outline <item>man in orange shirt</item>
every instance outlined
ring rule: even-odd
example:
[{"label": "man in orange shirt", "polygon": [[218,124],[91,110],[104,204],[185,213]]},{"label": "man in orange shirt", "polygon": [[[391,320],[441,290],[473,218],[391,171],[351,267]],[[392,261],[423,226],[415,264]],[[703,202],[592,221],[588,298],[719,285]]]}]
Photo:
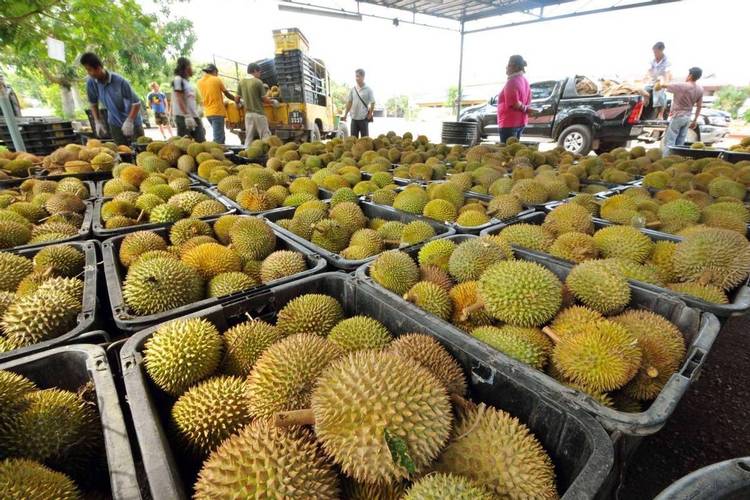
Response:
[{"label": "man in orange shirt", "polygon": [[224,96],[233,101],[238,100],[225,87],[223,82],[218,76],[218,68],[213,64],[208,64],[203,70],[204,76],[196,83],[202,97],[202,102],[205,115],[212,127],[213,135],[213,141],[219,144],[224,144],[225,140],[225,124],[226,110],[223,99]]}]

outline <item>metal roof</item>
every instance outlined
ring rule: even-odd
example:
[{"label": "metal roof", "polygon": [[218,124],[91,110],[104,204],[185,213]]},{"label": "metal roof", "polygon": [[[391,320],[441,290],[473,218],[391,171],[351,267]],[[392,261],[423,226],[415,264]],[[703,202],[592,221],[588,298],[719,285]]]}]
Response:
[{"label": "metal roof", "polygon": [[568,3],[576,0],[358,0],[362,3],[407,11],[411,13],[432,16],[462,22],[466,22],[508,14],[528,11],[532,9],[539,9],[547,6]]}]

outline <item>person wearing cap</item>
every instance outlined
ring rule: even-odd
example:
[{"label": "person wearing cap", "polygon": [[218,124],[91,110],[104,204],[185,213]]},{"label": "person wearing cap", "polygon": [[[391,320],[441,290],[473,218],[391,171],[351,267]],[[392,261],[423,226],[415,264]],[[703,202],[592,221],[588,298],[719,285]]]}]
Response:
[{"label": "person wearing cap", "polygon": [[528,122],[529,105],[531,101],[531,93],[529,84],[524,75],[527,62],[519,55],[512,55],[509,59],[506,69],[508,80],[498,96],[497,105],[497,121],[499,129],[501,143],[507,143],[508,138],[515,137],[520,139],[522,131]]},{"label": "person wearing cap", "polygon": [[197,86],[202,97],[204,112],[207,119],[211,125],[213,133],[213,141],[219,144],[225,144],[225,127],[226,109],[223,101],[224,96],[233,101],[239,100],[227,90],[222,80],[218,76],[218,68],[213,64],[208,64],[202,70],[204,74],[202,78],[197,82]]},{"label": "person wearing cap", "polygon": [[[658,82],[654,85],[654,90],[666,89],[674,95],[669,117],[670,122],[665,133],[663,153],[664,157],[671,154],[671,148],[677,146],[684,146],[688,128],[695,129],[697,126],[702,107],[703,93],[702,87],[696,83],[702,77],[702,69],[698,67],[693,67],[688,70],[688,74],[684,82],[676,82],[665,84]],[[695,109],[694,116],[691,121],[692,110]]]},{"label": "person wearing cap", "polygon": [[[651,47],[655,58],[651,62],[646,76],[646,80],[653,88],[653,96],[652,101],[653,115],[655,119],[662,119],[664,110],[666,109],[667,101],[666,90],[662,87],[666,84],[672,79],[670,68],[671,64],[664,52],[665,46],[664,42],[658,42]],[[657,82],[661,82],[662,88],[658,90],[654,87]]]},{"label": "person wearing cap", "polygon": [[265,115],[263,105],[269,104],[275,107],[279,107],[279,101],[270,98],[265,94],[267,92],[261,79],[261,67],[256,63],[250,63],[247,68],[248,77],[243,79],[239,82],[238,93],[244,106],[245,112],[245,123],[246,129],[245,146],[248,148],[257,135],[260,139],[265,139],[271,136],[268,120]]},{"label": "person wearing cap", "polygon": [[[167,138],[167,133],[171,137],[173,136],[171,127],[169,121],[169,104],[165,94],[160,91],[159,83],[153,82],[150,85],[151,91],[147,96],[147,101],[154,114],[155,122],[158,126],[163,139]],[[165,128],[167,132],[165,135]]]}]

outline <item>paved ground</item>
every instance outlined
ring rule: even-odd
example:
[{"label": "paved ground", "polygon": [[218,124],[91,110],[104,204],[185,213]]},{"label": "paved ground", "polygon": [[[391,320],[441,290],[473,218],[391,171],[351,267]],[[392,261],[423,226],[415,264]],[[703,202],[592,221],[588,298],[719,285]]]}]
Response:
[{"label": "paved ground", "polygon": [[690,389],[665,427],[658,433],[643,441],[627,473],[621,498],[637,500],[652,498],[665,487],[681,477],[704,466],[725,460],[750,455],[750,339],[750,320],[746,317],[730,320],[720,333],[707,359],[700,377]]}]

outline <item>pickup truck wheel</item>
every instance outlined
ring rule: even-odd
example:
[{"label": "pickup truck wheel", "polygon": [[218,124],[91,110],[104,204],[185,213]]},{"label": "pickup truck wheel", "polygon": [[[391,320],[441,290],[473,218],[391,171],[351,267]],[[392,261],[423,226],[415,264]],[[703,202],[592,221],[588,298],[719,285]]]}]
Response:
[{"label": "pickup truck wheel", "polygon": [[563,130],[558,139],[558,144],[570,153],[585,155],[589,153],[592,143],[592,132],[588,126],[575,124],[577,125],[572,125]]}]

